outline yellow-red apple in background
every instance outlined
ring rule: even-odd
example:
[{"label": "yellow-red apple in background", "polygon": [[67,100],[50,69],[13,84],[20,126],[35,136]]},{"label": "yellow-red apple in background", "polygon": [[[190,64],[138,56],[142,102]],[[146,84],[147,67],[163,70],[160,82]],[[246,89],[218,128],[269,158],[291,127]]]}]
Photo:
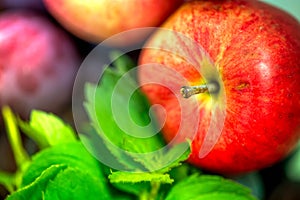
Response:
[{"label": "yellow-red apple in background", "polygon": [[[103,0],[44,0],[45,6],[54,17],[68,30],[77,36],[87,41],[97,43],[115,34],[135,28],[146,27],[153,27],[160,25],[184,0]],[[126,39],[125,37],[123,41],[117,41],[115,45],[123,45],[132,44],[145,38],[145,35],[140,35],[138,34]]]}]

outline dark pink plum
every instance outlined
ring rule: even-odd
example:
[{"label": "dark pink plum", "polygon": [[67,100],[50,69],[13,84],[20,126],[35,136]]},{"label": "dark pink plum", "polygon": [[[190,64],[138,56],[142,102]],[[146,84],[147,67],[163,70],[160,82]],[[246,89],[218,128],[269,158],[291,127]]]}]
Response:
[{"label": "dark pink plum", "polygon": [[58,112],[70,103],[71,99],[71,94],[74,80],[79,64],[79,58],[77,54],[76,49],[71,40],[65,32],[51,23],[47,18],[32,12],[22,10],[7,11],[0,14],[0,105],[10,105],[17,113],[26,118],[32,109],[39,109],[55,113]]}]

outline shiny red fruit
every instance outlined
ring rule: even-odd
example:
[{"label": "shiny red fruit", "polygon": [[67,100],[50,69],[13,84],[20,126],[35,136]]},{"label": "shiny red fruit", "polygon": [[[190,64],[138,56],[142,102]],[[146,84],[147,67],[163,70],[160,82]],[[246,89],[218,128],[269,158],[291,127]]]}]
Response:
[{"label": "shiny red fruit", "polygon": [[[229,174],[246,172],[263,168],[269,166],[282,159],[289,154],[299,139],[300,127],[300,26],[299,22],[285,12],[262,2],[254,0],[217,0],[213,1],[189,1],[179,8],[167,21],[162,27],[181,33],[202,45],[211,58],[222,82],[214,74],[216,83],[223,86],[214,95],[218,97],[223,92],[227,101],[213,99],[214,103],[226,114],[220,135],[210,152],[203,158],[199,156],[202,146],[211,122],[212,110],[211,97],[208,93],[193,95],[198,99],[199,106],[190,112],[190,116],[200,116],[196,135],[192,142],[192,152],[189,159],[190,163],[205,169],[216,172]],[[182,118],[184,123],[190,123],[181,114],[182,111],[178,102],[180,86],[177,89],[178,93],[174,94],[168,88],[155,84],[147,84],[141,88],[152,104],[161,104],[166,110],[167,116],[164,123],[163,114],[157,113],[159,121],[164,124],[162,131],[166,140],[170,141],[176,136]],[[199,74],[195,68],[208,68],[212,66],[194,66],[177,54],[157,49],[144,49],[140,58],[140,64],[158,63],[175,70],[188,80],[190,86],[205,82],[205,78]],[[170,48],[177,52],[184,50],[193,58],[197,58],[198,52],[189,47],[179,41],[173,40],[162,32],[158,32],[149,40],[148,44],[155,44],[161,49]],[[138,74],[141,81],[157,76],[158,72],[154,72],[142,67]],[[187,130],[185,136],[192,135]],[[190,101],[194,99],[189,98],[184,101]],[[194,127],[190,124],[191,132]],[[186,138],[182,135],[182,141]]]}]

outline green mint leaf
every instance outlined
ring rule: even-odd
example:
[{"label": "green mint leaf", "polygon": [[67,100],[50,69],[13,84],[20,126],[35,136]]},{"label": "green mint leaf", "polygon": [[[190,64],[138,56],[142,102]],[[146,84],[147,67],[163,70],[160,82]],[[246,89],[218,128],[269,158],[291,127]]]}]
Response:
[{"label": "green mint leaf", "polygon": [[69,142],[73,142],[77,140],[76,135],[74,131],[70,126],[66,124],[58,117],[53,114],[44,112],[42,111],[34,110],[31,114],[29,123],[19,120],[19,125],[22,131],[37,143],[40,148],[44,148],[55,145]]},{"label": "green mint leaf", "polygon": [[115,172],[111,172],[113,173],[109,176],[110,181],[114,187],[118,189],[127,193],[135,195],[139,197],[139,199],[154,199],[154,197],[159,197],[157,196],[162,194],[158,191],[161,189],[165,192],[167,188],[165,184],[167,184],[169,188],[171,185],[169,184],[173,183],[173,179],[172,178],[171,179],[169,174],[165,174],[152,172],[135,173],[129,172],[124,172],[119,171]]},{"label": "green mint leaf", "polygon": [[135,161],[142,164],[147,167],[147,169],[151,172],[155,171],[163,174],[168,172],[173,168],[180,166],[185,160],[187,160],[190,154],[190,145],[187,141],[173,146],[164,149],[155,153],[151,154],[151,153],[140,156],[137,155],[133,157]]},{"label": "green mint leaf", "polygon": [[36,178],[33,182],[16,192],[11,194],[7,199],[10,200],[25,200],[29,199],[34,200],[41,200],[39,199],[52,200],[68,199],[79,200],[87,198],[92,200],[103,199],[112,199],[104,193],[101,183],[97,178],[85,171],[80,169],[66,166],[67,165],[60,165],[52,165],[43,171],[40,176]]},{"label": "green mint leaf", "polygon": [[169,149],[165,154],[160,157],[159,156],[154,158],[154,159],[157,163],[162,161],[163,160],[168,160],[173,161],[167,164],[169,165],[167,165],[158,171],[162,173],[166,173],[168,172],[172,169],[177,167],[181,165],[182,163],[183,162],[187,160],[191,152],[190,147],[188,142],[184,142],[186,143],[181,143],[174,146]]},{"label": "green mint leaf", "polygon": [[[103,173],[103,166],[93,157],[91,155],[79,141],[74,143],[68,143],[47,148],[41,151],[32,157],[32,163],[24,174],[23,179],[22,186],[25,187],[35,181],[36,178],[40,176],[43,172],[45,170],[50,166],[55,165],[62,165],[74,168],[79,169],[92,176],[96,178],[101,185],[101,189],[104,196],[109,196],[109,190],[107,184],[107,180]],[[69,182],[75,181],[71,175],[69,178]]]},{"label": "green mint leaf", "polygon": [[251,191],[246,187],[239,184],[233,181],[218,176],[202,175],[194,174],[176,184],[167,195],[166,200],[212,200],[210,199],[217,200],[222,200],[226,199],[235,200],[255,200],[255,198],[251,195]]},{"label": "green mint leaf", "polygon": [[[163,184],[170,184],[174,182],[173,178],[168,173],[171,169],[175,170],[179,170],[181,163],[187,159],[190,153],[189,147],[179,158],[177,154],[182,152],[182,148],[186,149],[186,146],[184,144],[180,144],[172,148],[163,155],[158,154],[158,155],[153,158],[152,162],[147,162],[151,164],[156,162],[158,165],[164,155],[165,159],[170,159],[175,160],[170,163],[163,168],[157,171],[158,172],[141,173],[119,172],[121,171],[113,172],[109,176],[110,182],[117,188],[122,191],[139,196],[143,193],[149,193],[152,186],[151,183],[156,183],[160,185]],[[186,178],[186,172],[186,168],[184,172]],[[182,167],[185,168],[187,167]]]},{"label": "green mint leaf", "polygon": [[[130,169],[140,169],[142,166],[135,162],[132,157],[127,154],[126,152],[121,149],[123,142],[125,134],[120,132],[119,128],[115,125],[113,120],[110,115],[106,113],[108,111],[104,111],[96,114],[101,115],[108,117],[106,123],[99,128],[98,123],[98,119],[95,113],[95,109],[98,110],[98,108],[95,108],[97,105],[106,103],[108,102],[102,99],[99,92],[97,92],[98,88],[94,85],[88,83],[85,88],[86,97],[85,108],[91,120],[92,127],[88,132],[88,134],[82,134],[80,138],[82,142],[92,150],[95,155],[100,155],[105,156],[105,159],[109,159],[113,160],[115,165],[121,165],[125,168]],[[104,133],[103,129],[109,130],[109,134]],[[93,96],[96,89],[95,98]],[[108,126],[110,123],[112,126]],[[95,103],[97,99],[97,104]],[[118,138],[118,133],[120,134]]]},{"label": "green mint leaf", "polygon": [[[181,162],[187,159],[188,155],[189,155],[190,149],[188,149],[185,154],[184,154],[172,163],[167,166],[156,172],[148,173],[141,173],[119,172],[121,171],[113,172],[109,177],[110,181],[112,185],[120,190],[137,196],[141,196],[141,194],[149,195],[150,191],[153,187],[152,183],[156,183],[160,185],[159,193],[158,191],[157,195],[162,197],[157,199],[164,199],[168,190],[171,188],[171,183],[179,181],[188,177],[192,173],[199,170],[185,163],[182,166]],[[177,150],[172,148],[167,154],[171,155]],[[181,144],[181,149],[183,147]]]},{"label": "green mint leaf", "polygon": [[95,177],[91,174],[81,169],[70,167],[68,167],[56,175],[56,176],[52,181],[48,183],[44,196],[44,199],[55,200],[67,199],[78,200],[87,199],[92,200],[107,199],[107,200],[111,199],[110,195],[105,193],[105,189],[104,189],[102,184],[97,177]]},{"label": "green mint leaf", "polygon": [[48,182],[55,178],[55,176],[63,169],[67,167],[63,165],[52,165],[44,170],[33,182],[15,192],[8,196],[6,200],[28,200],[26,199],[34,200],[38,200],[43,199],[43,192],[47,186]]},{"label": "green mint leaf", "polygon": [[[137,89],[136,91],[137,85],[133,74],[128,75],[124,67],[117,66],[114,68],[108,68],[104,73],[99,86],[88,84],[86,85],[85,96],[86,100],[85,104],[85,108],[89,116],[92,125],[109,150],[111,154],[118,159],[121,164],[130,169],[136,169],[136,171],[142,171],[148,168],[149,164],[152,160],[152,157],[143,156],[142,162],[131,153],[146,153],[156,151],[165,145],[160,134],[155,134],[156,130],[156,126],[151,120],[148,113],[150,107],[145,97]],[[112,109],[112,98],[117,103],[119,111],[115,114]],[[121,123],[126,125],[126,129],[131,131],[129,133],[120,128],[119,123],[115,119],[116,116],[121,122]],[[123,65],[124,61],[120,61],[119,59],[124,59],[120,56],[114,64]],[[128,102],[128,96],[130,91],[135,91]],[[121,77],[122,79],[122,84],[118,84],[118,88],[116,86]],[[146,126],[150,125],[142,131],[140,127]],[[126,74],[126,80],[122,77]],[[127,112],[127,107],[129,111]]]},{"label": "green mint leaf", "polygon": [[[145,129],[146,132],[140,132],[140,126],[148,125],[151,121],[148,114],[150,107],[145,97],[138,91],[133,94],[127,106],[126,92],[134,90],[136,84],[134,80],[129,78],[125,81],[122,84],[116,92],[114,90],[117,82],[121,77],[118,72],[114,73],[114,71],[108,70],[104,75],[99,86],[97,87],[94,101],[96,105],[91,104],[88,106],[96,106],[94,108],[96,112],[96,119],[92,119],[94,123],[99,123],[104,134],[112,142],[118,146],[126,150],[138,153],[142,153],[151,152],[158,149],[163,146],[163,142],[160,136],[156,134],[154,137],[145,137],[148,135],[153,135],[156,127],[149,127],[149,129]],[[122,130],[119,126],[118,122],[116,122],[114,114],[117,114],[119,119],[125,119],[134,123],[127,123],[127,130],[131,130],[128,133]],[[113,113],[111,103],[113,98],[119,107],[120,111],[116,113]],[[121,107],[129,107],[130,117],[125,110],[121,110]],[[91,100],[95,96],[89,96],[86,100]],[[114,92],[114,98],[111,94]],[[133,136],[141,136],[139,138]],[[133,142],[137,145],[132,145]]]},{"label": "green mint leaf", "polygon": [[[34,182],[47,169],[51,166],[62,165],[67,167],[73,170],[78,170],[82,171],[84,177],[88,178],[93,177],[97,183],[94,187],[96,187],[100,190],[103,197],[110,197],[110,192],[109,188],[107,184],[108,181],[104,174],[104,166],[100,163],[93,157],[91,155],[79,141],[72,143],[67,143],[51,147],[44,149],[32,157],[32,162],[27,171],[24,173],[23,178],[22,186],[26,187]],[[67,190],[67,192],[72,189],[73,186],[70,185],[71,188],[67,188],[66,184],[68,185],[73,183],[77,181],[80,177],[76,177],[75,173],[72,175],[68,174],[68,179],[65,179],[66,183],[63,185],[60,184],[60,190]],[[93,181],[92,179],[87,181]],[[88,187],[93,187],[92,185]],[[86,184],[86,181],[83,183]],[[79,172],[76,173],[80,174]]]}]

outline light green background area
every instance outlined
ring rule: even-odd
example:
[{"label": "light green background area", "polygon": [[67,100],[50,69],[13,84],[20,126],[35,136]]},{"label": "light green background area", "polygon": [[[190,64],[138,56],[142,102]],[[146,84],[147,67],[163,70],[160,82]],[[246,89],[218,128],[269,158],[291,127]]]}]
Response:
[{"label": "light green background area", "polygon": [[293,15],[300,21],[300,0],[260,0],[266,2],[267,2],[276,6],[287,11]]}]

